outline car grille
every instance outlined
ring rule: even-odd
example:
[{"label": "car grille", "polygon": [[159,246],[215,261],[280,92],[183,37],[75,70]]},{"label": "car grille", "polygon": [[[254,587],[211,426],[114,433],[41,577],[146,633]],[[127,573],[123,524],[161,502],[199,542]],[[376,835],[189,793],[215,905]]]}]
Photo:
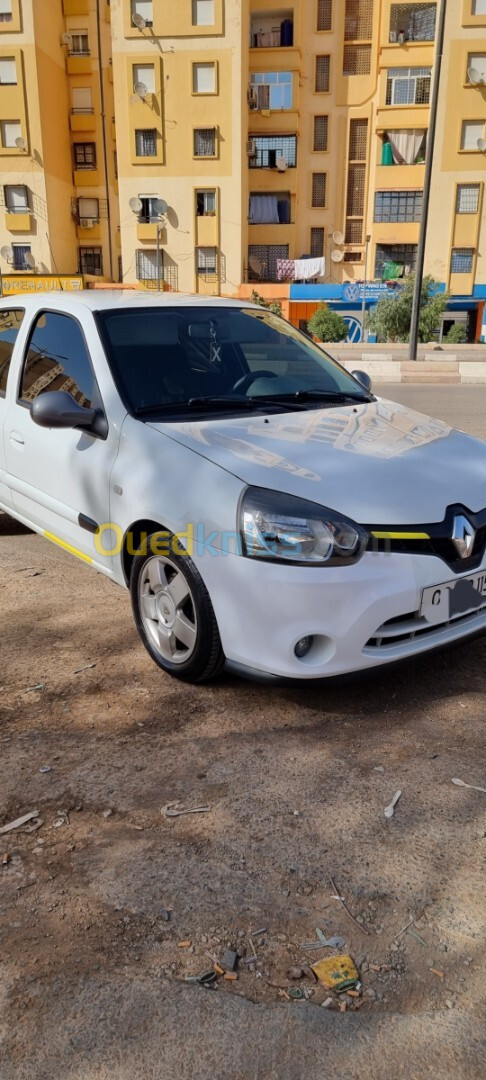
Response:
[{"label": "car grille", "polygon": [[375,653],[395,650],[397,645],[408,643],[425,638],[429,635],[439,636],[452,628],[464,629],[470,624],[476,624],[478,631],[486,627],[486,601],[484,606],[478,610],[465,615],[458,616],[443,623],[435,624],[430,623],[416,612],[390,619],[379,627],[376,632],[367,642],[365,646],[365,651]]},{"label": "car grille", "polygon": [[[369,551],[380,552],[436,556],[449,566],[454,573],[461,574],[475,569],[480,566],[486,552],[486,509],[476,514],[472,514],[464,507],[449,507],[444,522],[421,525],[395,526],[369,525],[365,526],[370,535],[368,546]],[[475,528],[477,532],[473,551],[469,559],[464,560],[459,558],[457,550],[452,540],[453,520],[455,514],[464,514]],[[428,539],[413,539],[406,536],[407,531],[411,533],[421,531],[428,534]],[[390,532],[394,539],[378,539],[373,535],[374,531]],[[405,533],[403,538],[396,537],[399,532]]]}]

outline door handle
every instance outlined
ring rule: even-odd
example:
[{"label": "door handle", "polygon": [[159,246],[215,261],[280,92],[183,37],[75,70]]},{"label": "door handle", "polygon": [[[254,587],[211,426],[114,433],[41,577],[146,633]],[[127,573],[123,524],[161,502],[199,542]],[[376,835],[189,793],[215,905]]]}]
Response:
[{"label": "door handle", "polygon": [[10,441],[16,443],[20,445],[25,445],[25,441],[23,437],[19,432],[15,431],[10,431]]}]

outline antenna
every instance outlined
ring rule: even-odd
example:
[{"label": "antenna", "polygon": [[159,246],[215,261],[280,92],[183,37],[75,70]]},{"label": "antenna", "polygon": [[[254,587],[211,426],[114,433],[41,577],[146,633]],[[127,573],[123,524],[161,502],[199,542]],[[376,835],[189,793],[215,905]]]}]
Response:
[{"label": "antenna", "polygon": [[156,212],[159,217],[163,217],[166,213],[168,209],[168,205],[166,201],[162,199],[158,199],[155,204],[155,208]]},{"label": "antenna", "polygon": [[134,88],[135,94],[143,100],[147,99],[146,98],[148,93],[148,89],[146,85],[142,82],[135,82]]},{"label": "antenna", "polygon": [[486,140],[483,138],[481,138],[477,140],[477,145],[480,152],[484,153],[486,150]]},{"label": "antenna", "polygon": [[342,251],[336,249],[331,252],[331,260],[335,263],[340,263],[344,260],[344,255]]},{"label": "antenna", "polygon": [[343,233],[339,231],[334,231],[332,235],[332,239],[334,244],[341,246],[344,242],[345,237]]},{"label": "antenna", "polygon": [[471,67],[467,71],[469,83],[472,85],[477,85],[484,84],[484,79],[481,73],[478,69]]},{"label": "antenna", "polygon": [[22,137],[18,137],[15,141],[15,145],[19,150],[24,151],[27,149],[27,145],[25,139]]},{"label": "antenna", "polygon": [[276,157],[276,167],[279,172],[287,172],[288,164],[286,158],[282,156]]},{"label": "antenna", "polygon": [[129,200],[129,206],[133,213],[138,214],[142,211],[143,205],[141,200],[137,195]]},{"label": "antenna", "polygon": [[134,13],[132,16],[132,22],[134,26],[141,30],[145,29],[147,25],[146,21],[139,13]]},{"label": "antenna", "polygon": [[3,246],[0,250],[0,255],[1,253],[2,258],[9,262],[13,259],[13,252],[11,247],[7,246]]},{"label": "antenna", "polygon": [[36,266],[36,262],[34,257],[31,252],[27,252],[25,255],[25,262],[29,268],[34,269],[35,269]]}]

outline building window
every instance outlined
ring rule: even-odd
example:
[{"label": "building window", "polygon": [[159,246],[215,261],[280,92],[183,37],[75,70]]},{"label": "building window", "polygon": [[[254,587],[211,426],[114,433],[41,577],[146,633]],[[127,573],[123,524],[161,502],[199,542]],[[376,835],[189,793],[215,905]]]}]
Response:
[{"label": "building window", "polygon": [[196,271],[198,276],[209,278],[214,278],[217,274],[217,248],[213,247],[198,247],[196,250]]},{"label": "building window", "polygon": [[296,167],[297,147],[297,137],[293,135],[261,136],[250,136],[249,146],[253,152],[249,158],[250,168],[276,168],[279,161],[285,162],[288,168]]},{"label": "building window", "polygon": [[348,219],[346,222],[345,241],[346,244],[362,244],[363,228],[363,220]]},{"label": "building window", "polygon": [[486,0],[472,0],[472,15],[481,15],[486,14]]},{"label": "building window", "polygon": [[313,150],[317,152],[325,152],[328,148],[328,116],[314,116],[314,122],[313,145]]},{"label": "building window", "polygon": [[486,82],[486,53],[479,54],[468,54],[467,73],[467,82],[473,85],[481,81]]},{"label": "building window", "polygon": [[330,31],[332,28],[332,0],[318,0],[317,7],[317,31]]},{"label": "building window", "polygon": [[147,281],[156,281],[158,277],[157,258],[157,250],[139,250],[136,251],[136,275],[138,280]]},{"label": "building window", "polygon": [[374,222],[420,222],[422,212],[423,192],[419,191],[377,191],[375,196]]},{"label": "building window", "polygon": [[131,10],[132,24],[133,22],[133,16],[137,15],[144,19],[146,26],[153,26],[153,5],[152,0],[131,0]]},{"label": "building window", "polygon": [[71,41],[69,48],[69,53],[72,55],[80,55],[85,56],[89,55],[89,47],[88,32],[85,30],[78,30],[70,32]]},{"label": "building window", "polygon": [[212,216],[213,218],[216,214],[216,190],[202,190],[196,192],[196,213],[198,217]]},{"label": "building window", "polygon": [[98,198],[84,197],[80,197],[77,201],[77,212],[79,222],[82,226],[84,221],[87,225],[87,227],[98,223],[100,217],[99,202]]},{"label": "building window", "polygon": [[212,26],[215,22],[215,9],[214,0],[192,0],[192,23],[196,26]]},{"label": "building window", "polygon": [[156,129],[136,129],[135,134],[135,151],[137,157],[157,157],[157,133]]},{"label": "building window", "polygon": [[79,269],[80,273],[88,275],[99,276],[103,275],[102,254],[102,247],[79,247]]},{"label": "building window", "polygon": [[464,274],[472,273],[475,249],[469,248],[456,248],[452,250],[451,259],[451,273]]},{"label": "building window", "polygon": [[212,94],[216,93],[216,67],[215,63],[193,63],[192,67],[193,71],[193,92],[196,94]]},{"label": "building window", "polygon": [[154,65],[148,64],[137,64],[133,66],[133,87],[135,92],[139,92],[143,85],[146,93],[155,93],[155,69]]},{"label": "building window", "polygon": [[313,173],[312,180],[312,207],[317,208],[324,208],[326,204],[326,189],[327,173]]},{"label": "building window", "polygon": [[88,143],[75,143],[73,148],[74,152],[74,161],[76,170],[81,170],[96,169],[96,144],[91,142]]},{"label": "building window", "polygon": [[80,88],[72,87],[72,109],[73,113],[93,113],[92,92],[91,87],[82,87]]},{"label": "building window", "polygon": [[5,397],[8,375],[13,351],[17,337],[19,331],[23,320],[24,314],[23,310],[17,309],[8,310],[2,309],[0,316],[0,396]]},{"label": "building window", "polygon": [[270,72],[266,73],[252,73],[250,78],[253,95],[256,100],[256,109],[291,110],[293,101],[293,78],[291,72]]},{"label": "building window", "polygon": [[139,213],[138,217],[139,223],[154,223],[160,221],[160,199],[158,195],[141,195],[139,197],[142,204],[142,208]]},{"label": "building window", "polygon": [[376,249],[375,268],[375,278],[391,279],[398,278],[409,275],[415,269],[417,256],[417,245],[391,245],[379,244]]},{"label": "building window", "polygon": [[315,92],[329,92],[330,86],[330,55],[322,55],[316,57],[315,88]]},{"label": "building window", "polygon": [[14,244],[12,245],[13,257],[13,269],[17,271],[27,271],[32,269],[27,260],[27,256],[31,255],[31,246],[23,244]]},{"label": "building window", "polygon": [[362,252],[358,251],[348,251],[344,253],[344,263],[361,263],[364,261]]},{"label": "building window", "polygon": [[319,258],[324,256],[325,230],[321,227],[317,227],[315,228],[311,228],[310,233],[310,253],[312,257]]},{"label": "building window", "polygon": [[216,156],[216,128],[202,128],[200,129],[194,129],[194,157],[207,157],[211,158]]},{"label": "building window", "polygon": [[457,189],[456,206],[456,214],[477,214],[479,208],[480,188],[480,184],[460,184]]},{"label": "building window", "polygon": [[8,22],[12,21],[13,17],[12,8],[12,0],[0,0],[0,22]]},{"label": "building window", "polygon": [[29,205],[28,190],[26,186],[22,185],[5,185],[4,190],[5,201],[7,212],[15,214],[29,212]]},{"label": "building window", "polygon": [[400,3],[391,5],[390,30],[390,42],[405,41],[433,41],[435,37],[437,3],[414,4],[410,3]]},{"label": "building window", "polygon": [[352,41],[371,40],[373,31],[373,0],[345,0],[345,41]]},{"label": "building window", "polygon": [[280,260],[288,260],[289,256],[289,244],[277,244],[275,245],[250,245],[248,251],[248,281],[256,281],[277,282],[277,262]]},{"label": "building window", "polygon": [[431,68],[395,68],[388,70],[386,94],[386,105],[396,105],[430,104]]},{"label": "building window", "polygon": [[17,85],[17,79],[16,62],[14,58],[0,58],[0,85]]},{"label": "building window", "polygon": [[2,144],[3,148],[8,148],[17,149],[17,140],[22,139],[22,131],[20,121],[1,121],[0,127]]},{"label": "building window", "polygon": [[361,44],[359,45],[345,45],[343,56],[343,75],[347,77],[359,75],[369,75],[371,71],[371,44]]},{"label": "building window", "polygon": [[485,121],[464,121],[462,126],[461,141],[461,149],[471,151],[479,151],[480,148],[478,144],[483,137],[485,128]]},{"label": "building window", "polygon": [[249,212],[249,222],[254,225],[265,224],[290,224],[291,218],[291,199],[290,192],[253,192],[250,193]]}]

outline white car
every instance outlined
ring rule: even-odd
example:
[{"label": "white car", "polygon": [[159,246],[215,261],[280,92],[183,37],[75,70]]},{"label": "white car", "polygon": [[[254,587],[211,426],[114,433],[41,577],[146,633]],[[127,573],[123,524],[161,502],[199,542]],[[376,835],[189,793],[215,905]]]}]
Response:
[{"label": "white car", "polygon": [[373,668],[465,638],[486,629],[486,445],[426,416],[373,396],[363,374],[359,381],[285,321],[261,307],[229,300],[107,291],[9,298],[0,302],[0,508],[131,591],[135,624],[150,655],[166,672],[191,682],[211,678],[224,667],[246,675],[310,680]]}]

